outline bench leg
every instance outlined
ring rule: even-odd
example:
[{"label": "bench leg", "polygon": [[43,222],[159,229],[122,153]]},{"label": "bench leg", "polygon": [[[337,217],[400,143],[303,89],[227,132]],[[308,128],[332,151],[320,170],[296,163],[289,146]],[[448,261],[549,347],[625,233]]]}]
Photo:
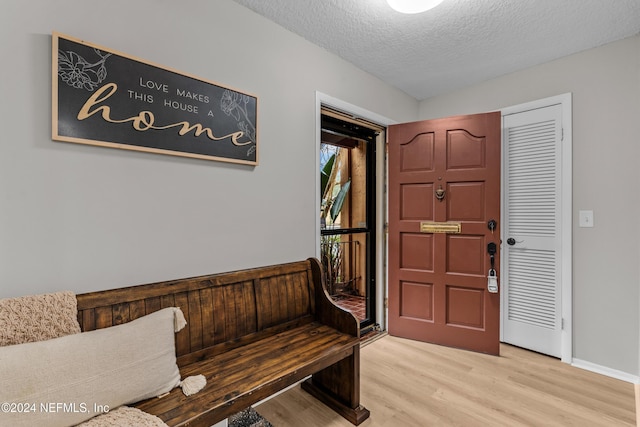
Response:
[{"label": "bench leg", "polygon": [[359,346],[355,346],[353,354],[349,357],[340,361],[313,375],[312,378],[302,383],[302,389],[310,394],[331,408],[354,425],[358,425],[368,418],[370,414],[369,410],[360,405],[359,350]]}]

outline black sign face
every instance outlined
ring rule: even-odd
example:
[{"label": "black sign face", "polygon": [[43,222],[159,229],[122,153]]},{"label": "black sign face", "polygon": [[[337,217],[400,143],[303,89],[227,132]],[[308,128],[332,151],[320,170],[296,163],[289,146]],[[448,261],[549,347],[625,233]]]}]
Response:
[{"label": "black sign face", "polygon": [[91,44],[53,33],[53,140],[71,142],[254,165],[258,165],[257,124],[257,98],[198,78],[173,71]]}]

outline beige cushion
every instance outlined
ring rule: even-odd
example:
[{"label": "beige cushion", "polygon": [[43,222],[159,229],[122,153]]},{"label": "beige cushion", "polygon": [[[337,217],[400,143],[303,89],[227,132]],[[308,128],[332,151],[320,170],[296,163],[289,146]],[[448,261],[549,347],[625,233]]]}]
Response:
[{"label": "beige cushion", "polygon": [[137,427],[167,427],[166,423],[156,416],[144,412],[136,408],[123,406],[93,418],[78,425],[78,427],[114,427],[118,426]]},{"label": "beige cushion", "polygon": [[15,412],[0,410],[0,426],[66,426],[78,424],[104,411],[166,393],[180,384],[180,374],[176,363],[174,326],[177,308],[167,308],[122,325],[38,342],[0,347],[0,402],[6,402]]},{"label": "beige cushion", "polygon": [[77,317],[77,301],[74,293],[67,291],[56,293],[0,299],[0,346],[18,344],[45,340],[81,332]]}]

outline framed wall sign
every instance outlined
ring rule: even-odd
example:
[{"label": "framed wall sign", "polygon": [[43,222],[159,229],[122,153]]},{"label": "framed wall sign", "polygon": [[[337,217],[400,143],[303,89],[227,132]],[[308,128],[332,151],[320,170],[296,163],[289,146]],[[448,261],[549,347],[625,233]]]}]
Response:
[{"label": "framed wall sign", "polygon": [[257,98],[194,76],[172,70],[102,47],[53,32],[52,39],[52,139],[61,141],[253,165],[258,165],[257,114]]}]

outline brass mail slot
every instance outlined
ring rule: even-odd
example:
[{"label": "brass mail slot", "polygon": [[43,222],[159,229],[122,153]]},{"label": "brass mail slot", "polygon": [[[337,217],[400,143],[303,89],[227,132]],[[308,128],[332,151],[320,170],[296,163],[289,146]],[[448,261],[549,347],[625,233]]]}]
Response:
[{"label": "brass mail slot", "polygon": [[420,227],[420,231],[423,233],[437,233],[460,234],[461,232],[461,223],[447,222],[421,222]]}]

